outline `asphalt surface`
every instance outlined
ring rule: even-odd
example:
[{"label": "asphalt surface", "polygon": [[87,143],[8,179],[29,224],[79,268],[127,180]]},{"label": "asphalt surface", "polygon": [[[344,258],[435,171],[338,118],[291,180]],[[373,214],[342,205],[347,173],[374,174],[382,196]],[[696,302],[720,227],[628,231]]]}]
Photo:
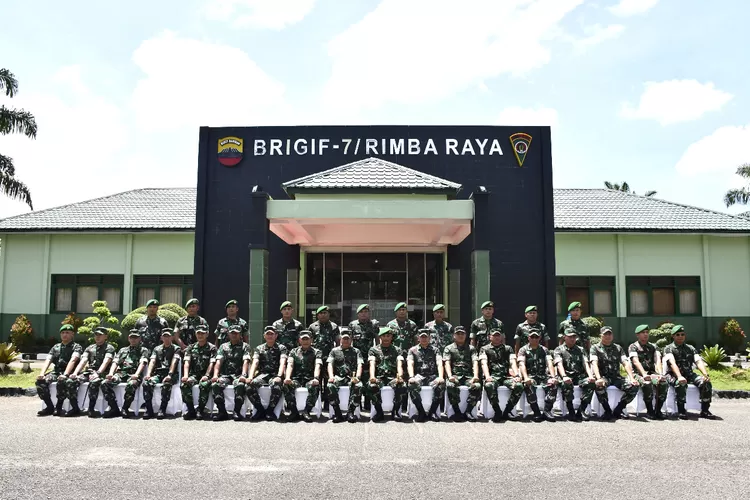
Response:
[{"label": "asphalt surface", "polygon": [[653,422],[641,419],[615,422],[553,423],[514,422],[502,423],[334,423],[324,420],[314,423],[196,422],[179,419],[143,420],[35,417],[41,403],[34,397],[0,398],[0,499],[46,498],[59,499],[76,498],[132,499],[137,498],[277,499],[502,498],[747,498],[750,478],[750,401],[716,401],[711,408],[721,419]]}]

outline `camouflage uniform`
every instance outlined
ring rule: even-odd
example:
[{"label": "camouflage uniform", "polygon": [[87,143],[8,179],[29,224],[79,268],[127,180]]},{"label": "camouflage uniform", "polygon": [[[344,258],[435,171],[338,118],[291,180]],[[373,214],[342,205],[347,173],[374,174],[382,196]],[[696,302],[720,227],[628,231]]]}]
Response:
[{"label": "camouflage uniform", "polygon": [[[638,340],[629,346],[628,351],[629,359],[638,358],[641,365],[648,375],[657,374],[656,369],[656,359],[657,349],[654,343],[641,344]],[[644,401],[651,402],[653,401],[654,384],[658,386],[657,407],[660,410],[666,401],[668,390],[668,383],[666,377],[655,383],[643,378],[634,367],[634,373],[640,385],[642,392]]]},{"label": "camouflage uniform", "polygon": [[89,407],[89,411],[93,412],[101,385],[106,375],[107,374],[97,374],[106,359],[113,359],[115,354],[115,348],[107,342],[99,346],[93,343],[84,350],[80,363],[88,362],[87,368],[74,379],[72,377],[66,380],[66,386],[67,394],[77,394],[80,383],[89,383],[88,389]]},{"label": "camouflage uniform", "polygon": [[218,321],[214,334],[216,338],[216,345],[219,346],[229,341],[228,334],[230,327],[237,325],[241,327],[240,333],[243,341],[247,342],[248,338],[249,328],[247,322],[243,319],[238,317],[234,319],[226,317]]},{"label": "camouflage uniform", "polygon": [[533,383],[529,386],[524,386],[524,390],[526,395],[526,400],[529,405],[537,403],[536,386],[543,386],[545,393],[545,411],[550,411],[557,397],[558,385],[547,385],[549,378],[555,378],[555,373],[547,374],[547,362],[552,360],[552,356],[546,347],[539,345],[536,349],[532,349],[528,343],[519,350],[517,357],[518,364],[524,363],[528,377],[532,379]]},{"label": "camouflage uniform", "polygon": [[327,363],[333,367],[334,379],[328,381],[327,385],[330,404],[335,407],[339,407],[338,391],[340,386],[347,384],[350,386],[350,394],[348,404],[349,413],[352,413],[359,404],[361,397],[362,384],[361,380],[354,385],[351,381],[352,378],[357,376],[358,369],[363,363],[362,353],[354,346],[344,350],[340,345],[332,349],[327,359]]},{"label": "camouflage uniform", "polygon": [[483,316],[476,319],[471,323],[469,339],[467,339],[467,344],[470,338],[475,340],[477,352],[484,346],[489,344],[489,332],[496,329],[501,331],[502,334],[505,335],[503,323],[494,317],[487,321]]},{"label": "camouflage uniform", "polygon": [[380,390],[386,385],[394,389],[394,409],[400,407],[403,395],[405,395],[405,385],[403,381],[398,382],[397,378],[398,372],[398,365],[403,363],[404,359],[403,352],[392,345],[386,348],[381,345],[378,345],[370,348],[368,355],[368,363],[375,360],[375,377],[378,382],[368,384],[367,388],[372,401],[377,405],[382,405],[382,399]]},{"label": "camouflage uniform", "polygon": [[221,361],[220,371],[220,375],[217,381],[212,384],[211,389],[214,401],[218,408],[221,414],[224,407],[224,389],[231,384],[235,392],[234,397],[235,409],[235,413],[239,413],[240,408],[244,405],[244,401],[246,390],[246,384],[239,381],[242,375],[243,366],[245,361],[251,359],[248,343],[240,342],[233,344],[227,341],[218,348],[216,356],[216,362]]},{"label": "camouflage uniform", "polygon": [[433,320],[425,324],[424,328],[429,329],[430,331],[430,343],[435,347],[438,352],[442,352],[449,344],[453,343],[453,336],[454,328],[450,323],[443,321],[439,323]]},{"label": "camouflage uniform", "polygon": [[500,414],[498,391],[498,386],[501,384],[509,389],[511,393],[504,411],[504,415],[507,416],[517,404],[519,400],[524,387],[522,383],[515,380],[510,374],[510,370],[513,361],[516,357],[514,350],[511,346],[505,344],[501,344],[496,347],[490,343],[482,348],[479,355],[480,364],[483,360],[487,361],[488,369],[493,380],[491,381],[485,381],[484,386],[485,391],[496,415]]},{"label": "camouflage uniform", "polygon": [[407,362],[413,363],[414,377],[409,380],[408,391],[413,404],[424,412],[421,400],[421,387],[428,385],[433,388],[433,397],[432,406],[429,413],[434,414],[444,397],[445,385],[445,381],[438,382],[438,364],[442,365],[443,360],[440,352],[431,344],[424,348],[419,344],[410,348],[407,355]]},{"label": "camouflage uniform", "polygon": [[321,351],[324,358],[326,359],[335,345],[335,341],[339,333],[339,328],[337,324],[331,321],[324,322],[316,321],[308,326],[308,329],[313,333],[313,339],[312,346]]},{"label": "camouflage uniform", "polygon": [[102,388],[105,398],[111,409],[117,408],[117,404],[114,389],[119,383],[126,383],[123,410],[127,410],[134,400],[136,391],[140,385],[143,374],[137,379],[131,379],[131,376],[135,375],[139,366],[143,363],[147,363],[150,355],[150,351],[141,344],[134,346],[128,346],[120,349],[114,359],[117,366],[117,370],[114,374],[111,380],[104,380]]},{"label": "camouflage uniform", "polygon": [[352,345],[360,350],[361,353],[369,353],[370,348],[374,346],[375,340],[378,336],[380,327],[377,319],[371,319],[364,323],[363,323],[358,320],[355,320],[349,323],[348,327],[352,335]]},{"label": "camouflage uniform", "polygon": [[[699,355],[694,347],[686,343],[679,346],[674,342],[665,347],[664,352],[665,359],[669,356],[673,357],[678,369],[687,382],[699,388],[701,403],[710,403],[712,396],[712,386],[711,382],[693,371],[693,364],[698,360]],[[687,388],[687,384],[680,384],[677,377],[672,371],[671,365],[668,364],[666,377],[669,384],[675,388],[676,401],[678,405],[684,406],[686,402]]]},{"label": "camouflage uniform", "polygon": [[446,363],[450,363],[452,375],[458,380],[455,383],[448,380],[446,384],[446,388],[449,402],[454,408],[454,412],[459,413],[457,410],[460,400],[460,386],[468,386],[469,390],[469,394],[467,402],[467,412],[470,413],[481,396],[481,392],[482,388],[479,382],[472,383],[471,381],[474,376],[473,371],[473,362],[478,360],[477,351],[475,347],[467,343],[460,347],[457,344],[453,343],[446,347],[443,353],[443,359]]},{"label": "camouflage uniform", "polygon": [[208,374],[208,380],[201,382],[201,380],[206,374],[208,369],[215,361],[217,350],[214,344],[208,343],[202,346],[197,342],[192,344],[185,350],[184,357],[184,361],[189,361],[189,373],[182,375],[189,377],[186,382],[181,384],[181,390],[183,401],[189,408],[193,408],[193,400],[192,389],[195,384],[198,384],[199,388],[198,410],[202,413],[208,403],[211,387],[211,373]]},{"label": "camouflage uniform", "polygon": [[553,362],[556,367],[558,363],[562,363],[567,377],[573,380],[571,384],[564,383],[562,377],[558,377],[561,387],[563,397],[566,403],[572,404],[574,397],[574,386],[578,385],[582,390],[580,409],[581,414],[590,403],[593,396],[595,383],[588,381],[588,373],[585,366],[588,361],[586,354],[583,348],[578,345],[569,348],[564,343],[555,348]]},{"label": "camouflage uniform", "polygon": [[296,403],[295,390],[302,387],[308,389],[308,395],[306,403],[306,411],[310,411],[315,405],[319,395],[320,385],[316,385],[312,384],[314,377],[316,365],[323,365],[323,360],[321,351],[311,346],[306,352],[301,346],[293,349],[289,354],[287,360],[287,370],[292,367],[292,383],[283,385],[283,392],[287,409],[296,409]]},{"label": "camouflage uniform", "polygon": [[285,346],[275,342],[271,347],[264,343],[255,348],[253,355],[253,361],[257,361],[257,365],[258,375],[253,378],[247,385],[247,393],[248,397],[256,409],[256,416],[263,412],[263,406],[258,391],[262,386],[271,385],[271,396],[267,410],[272,413],[282,396],[282,380],[276,381],[280,367],[286,364],[288,351]]},{"label": "camouflage uniform", "polygon": [[402,324],[396,318],[387,323],[387,327],[393,331],[393,345],[400,350],[405,351],[414,346],[416,341],[415,337],[418,329],[416,323],[410,319],[407,318]]},{"label": "camouflage uniform", "polygon": [[207,331],[209,327],[207,321],[202,317],[198,315],[193,317],[189,316],[185,316],[179,319],[174,328],[174,334],[180,333],[180,340],[184,343],[186,347],[196,342],[197,340],[195,333],[196,328],[200,326],[205,327]]},{"label": "camouflage uniform", "polygon": [[577,336],[576,345],[586,349],[586,342],[590,342],[590,336],[586,324],[579,318],[578,320],[568,319],[565,320],[560,323],[558,331],[558,339],[563,338],[565,330],[571,328],[577,331]]},{"label": "camouflage uniform", "polygon": [[278,334],[277,342],[287,348],[287,352],[289,352],[298,346],[298,340],[299,332],[303,327],[301,322],[293,318],[288,322],[284,322],[283,318],[275,321],[272,325]]},{"label": "camouflage uniform", "polygon": [[151,351],[157,346],[161,344],[160,339],[163,329],[169,328],[167,320],[157,315],[153,319],[148,317],[148,315],[142,315],[136,322],[134,329],[138,330],[141,335],[141,339],[142,345]]},{"label": "camouflage uniform", "polygon": [[[42,380],[37,380],[35,384],[39,398],[51,406],[50,400],[49,384],[57,381],[59,376],[65,373],[68,363],[73,359],[79,359],[83,351],[81,345],[72,341],[67,344],[59,343],[55,344],[48,353],[48,357],[52,370],[46,374]],[[72,405],[77,406],[77,386],[75,391],[71,392],[70,390],[73,386],[68,384],[66,379],[66,383],[57,383],[57,403],[58,411],[62,409],[62,404],[66,398],[70,400]]]},{"label": "camouflage uniform", "polygon": [[[157,384],[162,383],[161,394],[161,405],[160,412],[164,413],[171,398],[171,392],[174,383],[179,382],[179,365],[182,351],[179,345],[172,343],[168,347],[163,344],[156,347],[151,354],[150,359],[155,362],[153,372],[149,379],[145,381],[143,391],[146,404],[146,412],[149,417],[152,412],[152,407],[153,391]],[[172,361],[176,359],[175,372],[170,372]],[[167,376],[171,377],[169,381],[165,380]]]},{"label": "camouflage uniform", "polygon": [[595,386],[595,391],[599,402],[604,408],[606,412],[609,408],[607,388],[611,385],[616,387],[624,392],[618,406],[623,409],[637,396],[638,390],[638,386],[633,385],[625,378],[620,375],[620,363],[628,363],[626,353],[620,345],[613,343],[607,346],[601,343],[591,347],[589,357],[591,364],[596,363],[599,370],[599,374],[604,380],[604,385],[601,387]]},{"label": "camouflage uniform", "polygon": [[547,328],[543,323],[537,322],[533,324],[529,324],[527,320],[517,326],[514,337],[514,341],[520,341],[520,346],[522,347],[528,344],[528,335],[531,330],[537,330],[540,334],[540,344],[543,345],[547,344],[550,340]]}]

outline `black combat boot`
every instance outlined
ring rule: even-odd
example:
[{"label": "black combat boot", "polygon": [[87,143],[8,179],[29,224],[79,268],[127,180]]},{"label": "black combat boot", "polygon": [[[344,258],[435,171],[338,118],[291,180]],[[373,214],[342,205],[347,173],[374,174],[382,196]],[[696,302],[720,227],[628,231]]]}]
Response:
[{"label": "black combat boot", "polygon": [[162,419],[165,417],[169,400],[164,398],[162,398],[160,408],[157,414],[157,419]]},{"label": "black combat boot", "polygon": [[[440,409],[442,400],[438,401],[433,401],[429,411],[429,417],[432,421],[437,422],[441,422],[441,414]],[[421,405],[421,399],[420,401],[420,407]]]},{"label": "black combat boot", "polygon": [[206,414],[205,410],[205,406],[199,405],[195,411],[195,416],[196,420],[205,420],[210,418],[210,416]]},{"label": "black combat boot", "polygon": [[567,416],[568,420],[571,421],[577,421],[577,415],[572,401],[568,402],[566,402]]},{"label": "black combat boot", "polygon": [[306,405],[303,411],[301,416],[303,420],[307,423],[311,423],[313,421],[313,417],[311,416],[312,406],[310,405]]},{"label": "black combat boot", "polygon": [[412,401],[414,405],[417,410],[417,414],[414,419],[415,421],[420,422],[427,422],[428,418],[427,414],[426,414],[420,397],[418,397]]},{"label": "black combat boot", "polygon": [[112,398],[112,400],[107,400],[109,407],[102,416],[104,418],[113,418],[121,415],[121,413],[115,398]]},{"label": "black combat boot", "polygon": [[544,413],[544,419],[550,422],[554,422],[555,418],[552,412],[553,404],[555,403],[548,401],[545,402]]},{"label": "black combat boot", "polygon": [[654,414],[653,418],[656,420],[664,420],[665,418],[664,414],[662,413],[661,406],[658,407],[654,409]]},{"label": "black combat boot", "polygon": [[75,417],[80,415],[81,413],[80,408],[78,404],[78,402],[76,398],[70,398],[69,400],[71,407],[72,408],[63,415],[66,417]]},{"label": "black combat boot", "polygon": [[54,405],[52,402],[50,397],[49,396],[42,400],[45,404],[45,407],[41,410],[37,412],[38,417],[39,416],[49,416],[54,414]]},{"label": "black combat boot", "polygon": [[[331,402],[329,408],[333,410],[334,416],[335,417],[331,420],[335,423],[338,423],[343,422],[347,419],[342,415],[340,408],[340,406]],[[330,415],[330,410],[329,412],[329,417]]]},{"label": "black combat boot", "polygon": [[392,412],[392,419],[399,422],[403,420],[402,411],[402,403],[406,395],[404,390],[396,388],[395,392],[394,401],[394,406]]},{"label": "black combat boot", "polygon": [[608,421],[611,420],[617,417],[614,417],[613,413],[609,404],[608,401],[600,401],[600,404],[604,411],[601,417],[600,416],[600,420],[604,421]]},{"label": "black combat boot", "polygon": [[627,419],[629,418],[626,412],[625,411],[627,404],[622,401],[620,401],[612,413],[613,418],[616,419]]},{"label": "black combat boot", "polygon": [[88,409],[87,414],[89,418],[96,418],[100,416],[99,412],[96,409],[97,398],[94,398],[89,400],[89,405]]},{"label": "black combat boot", "polygon": [[715,416],[711,413],[709,409],[710,407],[710,402],[702,402],[701,405],[701,411],[699,415],[700,418],[711,419],[715,419]]},{"label": "black combat boot", "polygon": [[544,421],[545,417],[541,412],[540,410],[537,402],[530,404],[532,410],[534,414],[534,421],[538,423]]},{"label": "black combat boot", "polygon": [[454,413],[453,414],[449,419],[455,422],[464,422],[466,418],[466,417],[464,413],[460,411],[460,408],[458,404],[453,404],[455,405],[451,405]]},{"label": "black combat boot", "polygon": [[678,411],[678,418],[684,420],[686,420],[688,417],[687,413],[685,409],[685,404],[683,403],[677,403]]},{"label": "black combat boot", "polygon": [[62,416],[64,413],[63,409],[64,399],[60,398],[58,398],[55,406],[54,409],[53,415],[56,416]]},{"label": "black combat boot", "polygon": [[[244,398],[241,399],[236,397],[234,401],[233,418],[236,421],[243,421],[244,419],[241,414],[242,408],[244,404]],[[262,420],[264,413],[261,409],[263,408],[262,405],[258,408],[258,412],[252,418],[256,420]],[[257,419],[253,418],[258,415],[259,413],[261,417]]]},{"label": "black combat boot", "polygon": [[225,421],[229,419],[229,417],[226,410],[225,405],[223,401],[217,402],[215,404],[218,411],[213,417],[213,421]]},{"label": "black combat boot", "polygon": [[504,415],[502,410],[499,405],[499,401],[495,400],[491,401],[491,403],[494,413],[494,414],[491,420],[496,423],[499,423],[505,421]]},{"label": "black combat boot", "polygon": [[653,402],[651,400],[645,401],[644,402],[646,408],[646,413],[648,417],[654,419],[655,417],[655,411],[653,406]]},{"label": "black combat boot", "polygon": [[265,421],[276,421],[278,418],[275,411],[276,406],[277,406],[281,396],[280,390],[272,390],[270,401],[265,416]]},{"label": "black combat boot", "polygon": [[[125,398],[123,404],[121,411],[122,417],[125,418],[130,418],[134,415],[130,412],[130,408],[132,404],[133,400],[134,399]],[[150,409],[150,404],[147,404],[146,407]]]},{"label": "black combat boot", "polygon": [[579,421],[589,421],[590,419],[586,412],[586,408],[589,406],[581,404],[577,412],[576,416],[576,420]]},{"label": "black combat boot", "polygon": [[350,405],[348,409],[347,417],[347,421],[350,423],[357,423],[359,420],[357,416],[356,415],[356,406],[354,405]]},{"label": "black combat boot", "polygon": [[149,401],[146,401],[145,409],[144,407],[145,412],[144,416],[142,418],[145,420],[154,418],[155,416],[153,408],[152,400],[148,400]]},{"label": "black combat boot", "polygon": [[374,422],[381,422],[384,420],[384,416],[382,408],[382,405],[373,401],[371,406],[375,408],[375,415],[373,415],[371,420]]},{"label": "black combat boot", "polygon": [[195,407],[191,404],[186,404],[187,408],[187,412],[183,415],[183,419],[186,420],[193,420],[197,418],[197,416]]}]

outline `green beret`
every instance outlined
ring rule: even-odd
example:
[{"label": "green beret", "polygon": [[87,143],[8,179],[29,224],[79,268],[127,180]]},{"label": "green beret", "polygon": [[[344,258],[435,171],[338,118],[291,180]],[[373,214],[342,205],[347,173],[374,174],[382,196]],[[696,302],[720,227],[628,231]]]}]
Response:
[{"label": "green beret", "polygon": [[525,309],[525,313],[528,313],[532,311],[538,311],[538,310],[536,305],[530,305]]},{"label": "green beret", "polygon": [[158,300],[154,299],[150,299],[146,304],[146,307],[153,305],[159,306],[160,304]]},{"label": "green beret", "polygon": [[322,305],[324,306],[320,306],[316,311],[316,315],[322,312],[329,311],[329,307],[326,305]]},{"label": "green beret", "polygon": [[361,312],[361,311],[366,309],[369,310],[369,305],[367,304],[361,304],[356,310],[357,313]]},{"label": "green beret", "polygon": [[406,308],[407,306],[408,305],[404,302],[399,302],[394,308],[394,312],[398,311],[401,308]]},{"label": "green beret", "polygon": [[482,303],[481,308],[482,309],[486,308],[487,307],[494,307],[494,303],[491,301],[486,301]]},{"label": "green beret", "polygon": [[641,324],[635,328],[635,334],[638,334],[644,331],[646,331],[650,330],[649,326],[646,324]]},{"label": "green beret", "polygon": [[674,325],[671,330],[671,335],[673,335],[679,332],[684,332],[684,327],[685,326],[677,324],[679,325]]},{"label": "green beret", "polygon": [[577,336],[578,334],[578,332],[574,329],[576,328],[567,328],[564,332],[564,336]]},{"label": "green beret", "polygon": [[568,312],[569,312],[576,308],[580,308],[581,307],[581,303],[577,301],[575,301],[571,303],[570,304],[568,307]]},{"label": "green beret", "polygon": [[280,310],[284,308],[285,307],[292,307],[292,303],[289,301],[284,301],[280,306]]},{"label": "green beret", "polygon": [[225,309],[229,307],[230,305],[234,305],[238,306],[238,301],[233,299],[231,300],[229,300],[225,305]]},{"label": "green beret", "polygon": [[393,334],[393,332],[391,328],[389,327],[380,327],[378,336],[382,336],[388,334]]},{"label": "green beret", "polygon": [[199,305],[199,302],[197,298],[191,298],[191,299],[187,301],[185,308],[187,309],[190,305],[194,304]]},{"label": "green beret", "polygon": [[445,306],[442,304],[437,304],[433,307],[432,311],[435,312],[441,310],[445,310]]},{"label": "green beret", "polygon": [[610,332],[608,333],[613,333],[613,331],[611,327],[609,326],[604,326],[600,328],[600,335],[602,335],[605,333]]},{"label": "green beret", "polygon": [[61,326],[59,331],[61,332],[66,331],[73,331],[74,329],[75,328],[71,325],[69,324],[65,324]]}]

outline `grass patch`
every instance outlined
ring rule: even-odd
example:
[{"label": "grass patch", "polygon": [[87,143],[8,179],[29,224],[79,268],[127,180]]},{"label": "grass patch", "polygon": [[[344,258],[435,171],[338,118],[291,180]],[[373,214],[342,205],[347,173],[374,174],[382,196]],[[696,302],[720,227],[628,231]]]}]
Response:
[{"label": "grass patch", "polygon": [[712,383],[713,389],[718,390],[750,390],[750,370],[746,369],[742,369],[724,366],[714,369],[709,368],[708,373]]},{"label": "grass patch", "polygon": [[30,373],[22,373],[19,368],[10,372],[0,375],[0,388],[14,388],[18,387],[23,388],[30,388],[35,386],[36,379],[40,373],[40,369],[35,369]]}]

